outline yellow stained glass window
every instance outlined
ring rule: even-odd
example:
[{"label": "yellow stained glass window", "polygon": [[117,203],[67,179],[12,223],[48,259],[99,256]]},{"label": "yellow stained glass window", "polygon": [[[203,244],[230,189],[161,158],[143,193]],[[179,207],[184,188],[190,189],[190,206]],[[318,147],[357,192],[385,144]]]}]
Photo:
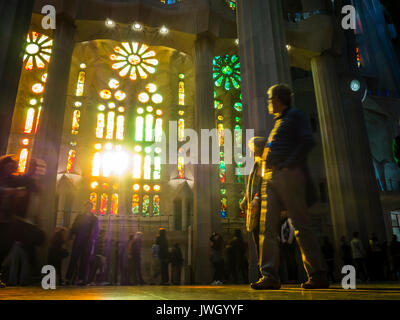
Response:
[{"label": "yellow stained glass window", "polygon": [[160,214],[160,196],[158,195],[154,195],[153,198],[153,216],[159,216]]},{"label": "yellow stained glass window", "polygon": [[70,132],[74,135],[78,134],[79,130],[80,114],[80,110],[75,110],[73,113],[72,131]]},{"label": "yellow stained glass window", "polygon": [[113,138],[114,130],[114,124],[115,112],[111,111],[113,112],[108,112],[107,121],[107,130],[106,139],[111,139]]},{"label": "yellow stained glass window", "polygon": [[184,83],[183,81],[179,81],[178,95],[179,101],[179,105],[184,105],[185,103],[185,94]]},{"label": "yellow stained glass window", "polygon": [[145,139],[147,141],[152,141],[153,139],[153,116],[151,115],[147,115],[146,118],[146,122]]},{"label": "yellow stained glass window", "polygon": [[124,116],[120,115],[118,116],[117,117],[117,122],[116,135],[116,139],[121,140],[125,139],[124,138]]},{"label": "yellow stained glass window", "polygon": [[97,116],[97,120],[96,135],[97,138],[103,138],[104,133],[105,121],[105,115],[103,113],[99,113]]},{"label": "yellow stained glass window", "polygon": [[155,142],[161,142],[162,140],[162,120],[161,118],[157,118],[156,120],[155,129]]},{"label": "yellow stained glass window", "polygon": [[185,141],[185,134],[184,130],[185,126],[185,122],[184,119],[180,118],[178,121],[178,141]]},{"label": "yellow stained glass window", "polygon": [[40,106],[38,109],[38,113],[36,121],[35,133],[37,133],[38,128],[40,119],[41,111],[42,107]]},{"label": "yellow stained glass window", "polygon": [[178,179],[183,179],[185,178],[184,173],[184,158],[185,160],[184,156],[178,156]]},{"label": "yellow stained glass window", "polygon": [[219,140],[219,145],[222,146],[224,145],[224,127],[222,123],[219,123],[217,126],[218,130]]},{"label": "yellow stained glass window", "polygon": [[85,77],[86,75],[84,71],[80,71],[78,75],[77,87],[76,90],[76,96],[83,96],[84,91]]},{"label": "yellow stained glass window", "polygon": [[142,141],[143,139],[143,117],[139,116],[136,119],[135,140],[138,141]]},{"label": "yellow stained glass window", "polygon": [[91,193],[90,194],[89,201],[91,205],[91,213],[96,214],[97,206],[97,193],[93,192]]},{"label": "yellow stained glass window", "polygon": [[18,172],[21,173],[25,173],[27,165],[28,155],[28,149],[25,148],[21,150],[19,158],[18,168]]},{"label": "yellow stained glass window", "polygon": [[29,108],[27,112],[27,115],[25,125],[24,133],[32,133],[33,128],[33,124],[35,112],[35,109],[33,108]]},{"label": "yellow stained glass window", "polygon": [[111,207],[110,214],[113,215],[117,215],[118,213],[118,195],[119,194],[116,193],[112,194],[111,199]]},{"label": "yellow stained glass window", "polygon": [[149,214],[150,200],[149,195],[145,195],[143,196],[142,209],[142,215],[145,216],[149,216]]},{"label": "yellow stained glass window", "polygon": [[160,179],[161,169],[161,158],[159,156],[155,156],[157,157],[154,157],[154,164],[153,179],[156,180]]},{"label": "yellow stained glass window", "polygon": [[72,173],[74,168],[74,166],[76,155],[76,150],[70,150],[68,155],[67,166],[67,173]]},{"label": "yellow stained glass window", "polygon": [[92,176],[100,176],[101,162],[101,154],[98,152],[96,152],[93,157],[92,166]]},{"label": "yellow stained glass window", "polygon": [[108,195],[106,193],[102,193],[101,195],[100,202],[99,212],[101,215],[105,215],[107,213],[108,199]]},{"label": "yellow stained glass window", "polygon": [[137,215],[139,214],[140,204],[140,198],[139,194],[133,194],[132,199],[132,214]]}]

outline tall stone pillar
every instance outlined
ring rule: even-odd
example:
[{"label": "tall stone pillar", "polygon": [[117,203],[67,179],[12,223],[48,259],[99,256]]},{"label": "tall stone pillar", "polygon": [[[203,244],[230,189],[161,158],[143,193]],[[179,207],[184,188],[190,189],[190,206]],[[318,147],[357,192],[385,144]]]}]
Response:
[{"label": "tall stone pillar", "polygon": [[238,30],[241,65],[242,92],[244,129],[255,129],[255,135],[267,136],[273,126],[273,118],[267,114],[267,110],[266,93],[269,86],[279,83],[291,83],[285,33],[283,19],[282,5],[281,1],[273,0],[237,0],[237,26]]},{"label": "tall stone pillar", "polygon": [[328,53],[324,53],[320,56],[313,58],[311,63],[320,124],[329,194],[331,214],[336,242],[338,245],[341,235],[351,236],[352,232],[358,231],[365,241],[372,232],[376,232],[380,239],[385,239],[385,226],[373,169],[371,157],[361,104],[352,101],[346,97],[346,93],[340,86],[340,81],[336,71],[336,60]]},{"label": "tall stone pillar", "polygon": [[[194,166],[194,185],[193,240],[193,262],[195,278],[195,283],[207,283],[211,282],[210,247],[209,237],[213,231],[220,231],[220,221],[216,199],[220,196],[217,191],[217,164],[212,164],[211,159],[212,155],[210,150],[209,164],[201,164],[201,148],[199,148],[199,163]],[[199,137],[199,146],[201,143],[200,129],[215,129],[215,123],[213,99],[212,63],[213,57],[214,41],[209,34],[200,34],[197,39],[194,46],[195,82],[195,127]]]},{"label": "tall stone pillar", "polygon": [[2,120],[2,124],[0,127],[0,155],[6,154],[9,136],[20,77],[26,40],[27,33],[28,33],[34,4],[34,0],[16,0],[12,1],[6,0],[0,0],[0,41],[1,45],[0,56],[0,117]]},{"label": "tall stone pillar", "polygon": [[43,226],[47,232],[51,231],[52,225],[54,223],[56,211],[56,188],[59,154],[63,127],[68,85],[72,55],[74,46],[74,37],[75,31],[74,20],[68,15],[58,15],[56,19],[56,28],[54,31],[54,44],[52,58],[48,71],[48,76],[43,104],[43,111],[37,134],[34,143],[32,157],[39,158],[45,160],[47,164],[47,172],[43,180],[43,190],[46,190],[41,196],[41,206],[39,209]]}]

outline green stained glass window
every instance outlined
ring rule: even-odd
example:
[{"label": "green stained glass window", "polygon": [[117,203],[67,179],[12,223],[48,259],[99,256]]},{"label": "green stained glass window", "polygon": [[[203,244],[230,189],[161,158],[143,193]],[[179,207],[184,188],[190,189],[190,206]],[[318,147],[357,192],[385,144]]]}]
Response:
[{"label": "green stained glass window", "polygon": [[236,102],[234,105],[234,109],[239,112],[243,111],[242,110],[242,103],[240,102]]},{"label": "green stained glass window", "polygon": [[214,108],[218,110],[222,109],[223,108],[223,104],[222,102],[218,100],[214,100]]},{"label": "green stained glass window", "polygon": [[232,88],[239,89],[241,81],[240,76],[240,63],[238,55],[229,55],[227,54],[223,56],[216,56],[213,61],[213,78],[215,82],[215,86],[219,87],[223,87],[226,91],[230,91]]}]

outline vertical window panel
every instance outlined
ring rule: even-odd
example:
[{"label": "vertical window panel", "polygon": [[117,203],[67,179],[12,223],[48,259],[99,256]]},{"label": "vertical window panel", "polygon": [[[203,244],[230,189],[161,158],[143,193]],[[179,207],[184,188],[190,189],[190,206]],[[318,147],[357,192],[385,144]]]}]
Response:
[{"label": "vertical window panel", "polygon": [[115,164],[114,157],[112,152],[107,152],[103,154],[102,165],[102,173],[103,177],[109,177],[113,170],[114,164]]},{"label": "vertical window panel", "polygon": [[101,160],[101,156],[99,152],[96,152],[94,155],[92,163],[92,176],[100,176]]},{"label": "vertical window panel", "polygon": [[157,118],[156,120],[155,129],[155,142],[161,142],[162,140],[162,120],[161,118]]},{"label": "vertical window panel", "polygon": [[183,81],[179,81],[178,95],[179,101],[179,105],[184,105],[185,103],[185,94],[184,83]]},{"label": "vertical window panel", "polygon": [[135,140],[138,141],[142,141],[143,139],[143,117],[139,116],[136,119],[135,137]]},{"label": "vertical window panel", "polygon": [[137,154],[133,156],[133,178],[136,179],[140,179],[141,177],[141,170],[142,156]]},{"label": "vertical window panel", "polygon": [[66,172],[68,173],[72,173],[74,168],[74,166],[76,155],[76,151],[74,150],[70,150],[68,155],[67,166]]},{"label": "vertical window panel", "polygon": [[25,173],[27,165],[28,155],[28,149],[25,148],[21,150],[19,159],[18,168],[18,172],[21,173]]},{"label": "vertical window panel", "polygon": [[153,139],[153,116],[151,115],[147,115],[146,118],[146,122],[145,137],[145,141],[152,141]]},{"label": "vertical window panel", "polygon": [[71,133],[75,135],[78,134],[79,130],[80,114],[80,110],[75,110],[73,113],[72,129]]},{"label": "vertical window panel", "polygon": [[96,138],[103,138],[104,133],[105,121],[105,115],[103,113],[99,113],[97,116],[97,121],[96,134]]},{"label": "vertical window panel", "polygon": [[123,115],[119,115],[117,118],[116,138],[116,139],[121,140],[125,139],[124,138],[124,117]]},{"label": "vertical window panel", "polygon": [[32,133],[33,127],[34,117],[35,113],[35,109],[33,108],[29,108],[27,112],[27,115],[25,125],[24,133]]},{"label": "vertical window panel", "polygon": [[185,123],[184,118],[183,120],[182,118],[178,120],[178,141],[185,141],[185,132],[184,134]]},{"label": "vertical window panel", "polygon": [[226,168],[225,163],[224,161],[220,161],[219,168],[219,175],[220,181],[221,183],[225,183],[226,177],[225,178]]},{"label": "vertical window panel", "polygon": [[36,135],[38,128],[40,119],[41,111],[42,107],[40,106],[39,105],[37,118],[36,120],[35,133]]},{"label": "vertical window panel", "polygon": [[184,160],[185,160],[184,156],[178,156],[178,179],[184,179]]},{"label": "vertical window panel", "polygon": [[89,201],[91,205],[91,213],[96,214],[97,206],[97,193],[93,192],[90,194]]},{"label": "vertical window panel", "polygon": [[153,216],[159,216],[160,214],[160,196],[158,195],[154,195],[153,198]]},{"label": "vertical window panel", "polygon": [[150,202],[150,200],[149,195],[145,195],[143,196],[142,207],[142,216],[149,216]]},{"label": "vertical window panel", "polygon": [[145,156],[144,161],[144,179],[148,180],[151,179],[151,157],[149,156]]},{"label": "vertical window panel", "polygon": [[236,125],[234,129],[234,135],[235,147],[240,148],[242,147],[242,130],[240,126],[241,125]]},{"label": "vertical window panel", "polygon": [[107,120],[107,130],[106,139],[113,139],[114,129],[114,124],[115,112],[112,111],[108,113]]},{"label": "vertical window panel", "polygon": [[224,146],[224,131],[223,133],[224,127],[222,123],[219,123],[217,126],[219,138],[219,144],[220,146]]},{"label": "vertical window panel", "polygon": [[102,193],[100,199],[99,213],[102,215],[105,215],[107,213],[108,199],[108,195],[106,193]]},{"label": "vertical window panel", "polygon": [[116,193],[112,194],[111,199],[111,207],[110,214],[113,215],[117,215],[118,213],[118,195],[119,194]]},{"label": "vertical window panel", "polygon": [[85,79],[86,75],[84,71],[80,71],[78,77],[76,92],[76,96],[83,96],[84,90]]},{"label": "vertical window panel", "polygon": [[157,157],[154,157],[154,164],[153,179],[156,180],[160,179],[161,169],[161,158],[159,156],[155,156]]},{"label": "vertical window panel", "polygon": [[139,194],[133,194],[132,199],[132,213],[133,215],[137,215],[139,214],[140,204],[140,198]]}]

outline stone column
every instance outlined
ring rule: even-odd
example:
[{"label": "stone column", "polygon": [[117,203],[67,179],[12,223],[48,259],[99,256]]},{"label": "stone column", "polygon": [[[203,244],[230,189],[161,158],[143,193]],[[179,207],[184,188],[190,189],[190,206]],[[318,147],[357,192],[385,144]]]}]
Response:
[{"label": "stone column", "polygon": [[267,136],[273,126],[273,118],[267,114],[266,92],[269,86],[282,82],[290,84],[291,82],[283,18],[282,6],[281,1],[271,0],[237,0],[237,23],[241,64],[241,69],[243,110],[244,129],[255,129],[255,135]]},{"label": "stone column", "polygon": [[358,231],[365,241],[372,232],[376,232],[380,239],[385,239],[385,229],[380,201],[373,170],[371,157],[361,104],[357,104],[346,96],[346,91],[340,88],[340,81],[336,71],[336,61],[329,53],[325,53],[320,56],[313,58],[311,62],[323,147],[325,165],[328,185],[331,214],[336,242],[339,243],[340,236],[345,235],[349,238],[354,231]]},{"label": "stone column", "polygon": [[211,282],[210,247],[209,238],[213,230],[214,231],[220,232],[220,219],[216,203],[218,198],[217,187],[217,164],[211,164],[211,159],[212,155],[210,149],[210,155],[209,164],[201,164],[200,129],[215,129],[215,122],[213,102],[213,93],[212,68],[214,41],[209,34],[200,34],[197,39],[194,46],[195,82],[195,127],[199,137],[199,163],[194,166],[194,190],[193,235],[193,264],[196,283],[207,283]]},{"label": "stone column", "polygon": [[65,108],[72,55],[74,46],[74,37],[75,31],[74,20],[68,15],[58,15],[56,19],[56,30],[54,30],[54,44],[52,58],[48,71],[48,79],[44,96],[42,117],[34,143],[32,157],[39,158],[45,160],[47,164],[47,173],[42,181],[43,185],[42,204],[39,208],[43,225],[46,231],[50,232],[55,218],[56,205],[55,207],[57,177],[59,154],[64,122]]},{"label": "stone column", "polygon": [[26,38],[29,28],[34,4],[34,0],[0,0],[0,41],[1,45],[0,56],[0,117],[2,120],[2,124],[0,127],[0,156],[6,153],[15,104],[25,48]]}]

